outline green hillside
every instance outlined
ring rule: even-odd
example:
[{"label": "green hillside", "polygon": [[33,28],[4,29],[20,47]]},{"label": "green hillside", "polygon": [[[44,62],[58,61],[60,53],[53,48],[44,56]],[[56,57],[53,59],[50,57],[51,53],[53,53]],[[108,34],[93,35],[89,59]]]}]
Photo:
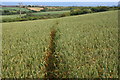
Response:
[{"label": "green hillside", "polygon": [[[45,15],[54,15],[66,13],[71,11],[67,10],[65,11],[55,11],[43,12],[35,12],[30,14],[35,15],[41,16],[40,15],[42,16]],[[20,16],[20,14],[17,14],[13,15],[0,15],[0,18],[5,19],[10,19],[19,18]],[[21,14],[21,16],[25,16],[27,14]]]},{"label": "green hillside", "polygon": [[[0,10],[20,10],[20,8],[18,7],[0,7]],[[21,8],[21,11],[31,11],[25,8]]]},{"label": "green hillside", "polygon": [[31,21],[19,22],[3,23],[2,26],[2,39],[3,37],[2,46],[2,50],[3,54],[2,61],[3,59],[2,68],[2,77],[5,78],[43,78],[45,73],[44,72],[45,67],[44,64],[45,64],[44,57],[49,47],[50,39],[50,34],[52,27],[55,27],[57,31],[56,36],[56,41],[55,52],[58,56],[59,64],[58,68],[53,72],[55,72],[57,77],[62,78],[118,78],[117,61],[118,63],[118,24],[117,26],[118,16],[117,18],[118,11],[107,11],[109,12],[105,12],[74,16],[61,18]]},{"label": "green hillside", "polygon": [[38,12],[32,14],[34,15],[41,15],[54,14],[62,14],[67,12],[71,12],[68,10],[64,11],[54,11],[42,12]]},{"label": "green hillside", "polygon": [[[19,18],[20,16],[19,14],[15,14],[17,15],[0,15],[0,18],[5,19],[10,19]],[[23,16],[25,16],[27,14],[21,14],[22,17]]]}]

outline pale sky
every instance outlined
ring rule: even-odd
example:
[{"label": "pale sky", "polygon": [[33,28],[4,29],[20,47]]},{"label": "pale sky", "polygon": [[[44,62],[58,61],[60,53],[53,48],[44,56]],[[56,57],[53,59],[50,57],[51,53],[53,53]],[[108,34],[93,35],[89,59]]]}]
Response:
[{"label": "pale sky", "polygon": [[1,0],[0,2],[119,2],[120,0]]}]

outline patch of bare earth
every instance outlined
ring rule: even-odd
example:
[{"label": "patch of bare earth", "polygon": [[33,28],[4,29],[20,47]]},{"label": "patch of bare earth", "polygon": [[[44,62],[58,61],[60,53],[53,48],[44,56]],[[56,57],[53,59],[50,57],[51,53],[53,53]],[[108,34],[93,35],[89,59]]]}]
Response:
[{"label": "patch of bare earth", "polygon": [[28,7],[29,10],[40,11],[44,9],[45,8],[33,7]]}]

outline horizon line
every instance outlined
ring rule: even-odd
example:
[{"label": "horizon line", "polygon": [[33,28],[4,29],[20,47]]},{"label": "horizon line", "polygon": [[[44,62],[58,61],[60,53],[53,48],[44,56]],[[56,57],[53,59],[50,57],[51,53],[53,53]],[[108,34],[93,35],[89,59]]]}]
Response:
[{"label": "horizon line", "polygon": [[[105,2],[118,2],[119,4],[120,1],[104,1]],[[25,1],[28,2],[41,2],[39,1]],[[9,1],[12,2],[24,2],[22,1]],[[40,1],[42,2],[46,2],[48,1]],[[10,2],[8,1],[3,1],[6,2]],[[54,1],[50,1],[48,2],[53,2]],[[57,2],[61,2],[63,1],[59,1]],[[85,1],[83,2],[87,2],[89,1]],[[82,2],[80,1],[78,1],[78,2]],[[103,2],[103,1],[99,1],[102,2]],[[71,0],[70,2],[72,2]],[[95,2],[94,0],[93,2]],[[96,2],[98,2],[97,0]],[[56,1],[55,0],[55,2],[56,2]],[[92,1],[91,0],[91,2],[92,2]],[[1,3],[2,3],[2,2],[1,1]],[[76,1],[76,2],[77,2],[77,1]]]}]

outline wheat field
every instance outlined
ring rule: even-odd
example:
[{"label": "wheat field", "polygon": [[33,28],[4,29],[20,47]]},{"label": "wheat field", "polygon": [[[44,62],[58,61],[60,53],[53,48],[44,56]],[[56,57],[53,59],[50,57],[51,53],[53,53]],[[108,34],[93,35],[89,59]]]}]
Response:
[{"label": "wheat field", "polygon": [[50,32],[52,27],[54,26],[57,31],[56,38],[55,54],[56,53],[59,59],[58,60],[60,61],[59,66],[56,70],[59,70],[59,74],[55,74],[60,78],[118,78],[118,73],[117,69],[118,65],[118,15],[117,17],[118,11],[108,11],[106,12],[97,13],[82,15],[75,16],[60,18],[52,19],[40,20],[28,21],[20,22],[2,23],[2,55],[3,53],[2,60],[2,77],[5,78],[44,78],[44,69],[45,65],[44,57],[49,46],[50,38]]}]

